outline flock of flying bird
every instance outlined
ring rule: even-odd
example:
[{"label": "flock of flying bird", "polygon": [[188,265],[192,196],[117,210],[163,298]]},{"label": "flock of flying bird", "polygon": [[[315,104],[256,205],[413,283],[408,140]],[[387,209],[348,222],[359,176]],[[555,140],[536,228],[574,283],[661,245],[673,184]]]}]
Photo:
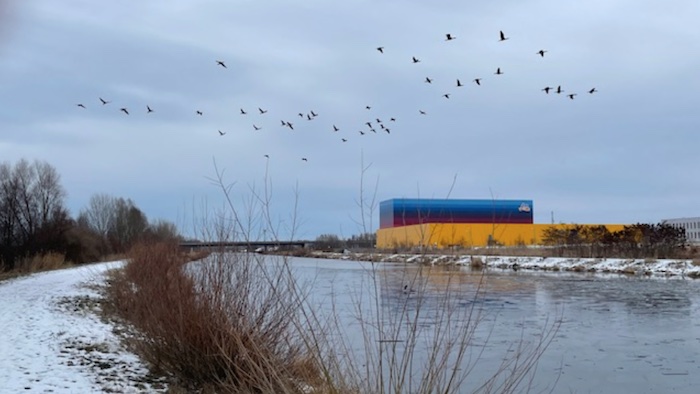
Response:
[{"label": "flock of flying bird", "polygon": [[[379,131],[390,134],[391,130],[388,125],[388,122],[396,122],[396,117],[392,116],[386,123],[380,117],[373,117],[365,122],[362,129],[357,132],[362,136],[370,132],[375,133]],[[314,110],[298,112],[297,116],[303,121],[314,121],[319,115]],[[566,93],[560,84],[555,87],[551,86],[546,86],[540,90],[547,94],[553,93],[558,94]],[[291,130],[295,130],[294,123],[287,119],[280,119],[280,125]],[[471,80],[476,86],[482,86],[483,77],[478,77]],[[500,30],[498,42],[503,42],[510,39]],[[445,36],[445,41],[452,41],[458,38],[448,32]],[[268,110],[258,107],[256,111],[252,111],[260,115],[266,115]],[[534,54],[544,58],[548,50],[541,49]],[[224,69],[228,68],[223,60],[215,60],[216,64]],[[252,127],[254,131],[259,131],[264,128],[258,123],[253,123]],[[150,105],[145,105],[145,113],[150,114],[155,112]],[[421,59],[413,55],[410,61],[414,64],[421,63]],[[119,111],[126,115],[130,115],[130,110],[125,107],[120,107]],[[504,71],[498,66],[493,74],[499,76],[504,74]],[[457,77],[455,87],[460,88],[466,85]],[[332,124],[331,132],[339,132],[341,129],[336,124]],[[573,101],[577,95],[576,92],[564,95]],[[112,102],[99,97],[99,102],[104,106]],[[429,84],[433,84],[433,78],[426,76],[423,82]],[[385,47],[381,46],[375,48],[381,54],[385,54]],[[203,116],[204,112],[198,109],[193,112],[197,116]],[[240,115],[248,115],[248,111],[240,107]],[[423,109],[418,109],[418,115],[427,115],[427,112]],[[596,93],[597,89],[593,87],[586,91],[590,94]],[[441,95],[446,99],[450,99],[452,93],[445,93]],[[76,106],[86,110],[86,107],[83,103],[78,103]],[[218,129],[219,136],[224,136],[228,133]],[[368,104],[364,110],[371,111],[372,107]],[[348,141],[347,137],[339,139],[344,143]],[[302,156],[301,160],[305,162],[309,159]],[[265,153],[264,157],[269,159],[269,155]],[[363,128],[366,124],[367,128]]]}]

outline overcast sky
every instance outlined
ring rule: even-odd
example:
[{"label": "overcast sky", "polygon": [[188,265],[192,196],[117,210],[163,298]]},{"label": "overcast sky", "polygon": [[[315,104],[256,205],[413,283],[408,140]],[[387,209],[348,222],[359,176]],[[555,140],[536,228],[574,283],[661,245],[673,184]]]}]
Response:
[{"label": "overcast sky", "polygon": [[[348,236],[358,233],[361,164],[364,156],[366,195],[381,200],[400,197],[532,199],[535,222],[549,223],[552,211],[556,222],[597,223],[657,222],[665,217],[700,216],[700,183],[698,157],[700,145],[700,4],[697,0],[653,1],[500,0],[487,2],[394,0],[158,0],[148,1],[40,0],[0,1],[0,113],[0,161],[46,160],[60,171],[70,210],[76,215],[95,192],[133,199],[150,219],[165,218],[186,227],[205,210],[221,207],[222,193],[206,179],[215,175],[214,160],[223,172],[238,210],[245,210],[252,188],[262,191],[267,167],[274,223],[289,225],[296,200],[300,238],[313,238],[324,232]],[[542,92],[545,86],[562,87],[562,94]],[[379,224],[377,207],[372,223],[373,231]],[[282,126],[281,121],[291,121],[295,130]],[[502,29],[509,40],[498,41]],[[457,38],[446,42],[446,32]],[[102,106],[99,97],[112,102]]]}]

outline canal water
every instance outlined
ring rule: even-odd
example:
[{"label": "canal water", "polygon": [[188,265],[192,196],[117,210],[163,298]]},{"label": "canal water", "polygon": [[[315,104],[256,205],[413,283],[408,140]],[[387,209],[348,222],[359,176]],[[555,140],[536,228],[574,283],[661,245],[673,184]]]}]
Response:
[{"label": "canal water", "polygon": [[[415,341],[424,348],[411,359],[410,368],[414,380],[426,368],[429,349],[442,343],[446,337],[436,337],[435,330],[450,331],[453,335],[467,325],[474,328],[469,333],[469,349],[457,367],[469,372],[460,384],[460,392],[469,393],[478,389],[508,360],[519,354],[529,354],[551,333],[551,341],[532,371],[515,392],[597,393],[700,393],[700,280],[670,279],[596,274],[499,271],[472,271],[468,268],[422,268],[415,265],[295,258],[290,260],[294,272],[310,286],[311,302],[319,314],[334,314],[345,331],[345,339],[358,354],[354,357],[358,363],[372,363],[364,345],[368,340],[360,322],[375,324],[382,320],[386,330],[368,339],[400,350],[410,340],[404,327],[414,325],[421,333]],[[446,318],[446,309],[462,311]],[[527,360],[517,360],[521,366]]]}]

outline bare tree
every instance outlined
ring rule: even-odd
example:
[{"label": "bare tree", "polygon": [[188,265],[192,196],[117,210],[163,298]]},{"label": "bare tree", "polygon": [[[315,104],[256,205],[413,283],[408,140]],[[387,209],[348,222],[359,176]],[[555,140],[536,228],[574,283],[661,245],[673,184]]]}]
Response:
[{"label": "bare tree", "polygon": [[112,226],[115,219],[116,209],[116,198],[106,194],[101,193],[91,196],[87,206],[81,211],[78,219],[79,223],[83,224],[101,236],[106,237]]}]

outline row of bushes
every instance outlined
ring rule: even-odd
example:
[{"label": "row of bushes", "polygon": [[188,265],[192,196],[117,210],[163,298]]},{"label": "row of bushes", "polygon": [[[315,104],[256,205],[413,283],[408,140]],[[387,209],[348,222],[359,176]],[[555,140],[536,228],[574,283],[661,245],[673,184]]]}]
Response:
[{"label": "row of bushes", "polygon": [[572,225],[565,228],[549,228],[544,232],[543,243],[554,247],[559,256],[565,255],[581,257],[615,257],[638,258],[644,257],[657,258],[672,258],[687,257],[687,241],[684,229],[664,223],[654,224],[637,223],[632,225],[627,225],[620,231],[610,231],[604,225],[592,226]]}]

